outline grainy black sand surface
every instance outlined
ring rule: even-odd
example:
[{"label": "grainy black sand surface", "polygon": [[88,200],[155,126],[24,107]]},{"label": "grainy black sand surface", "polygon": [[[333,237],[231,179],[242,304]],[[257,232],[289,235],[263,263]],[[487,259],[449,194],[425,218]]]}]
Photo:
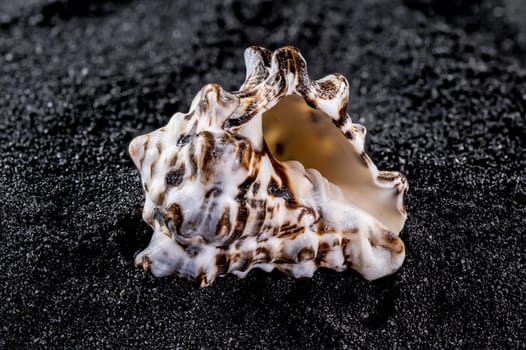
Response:
[{"label": "grainy black sand surface", "polygon": [[[17,2],[5,0],[0,5],[0,348],[111,348],[115,349],[212,348],[458,348],[475,349],[526,348],[525,324],[526,138],[526,4],[522,1],[469,3],[453,0],[276,2],[244,1],[96,1],[92,2],[35,0]],[[205,290],[178,278],[157,279],[133,267],[133,256],[147,245],[151,231],[141,220],[140,209],[143,199],[139,176],[126,152],[131,138],[164,125],[175,111],[186,111],[194,94],[206,83],[218,82],[226,89],[234,90],[244,81],[243,49],[252,44],[274,49],[286,45],[298,46],[307,60],[313,79],[337,71],[347,76],[352,86],[349,114],[368,128],[367,150],[380,169],[399,169],[407,176],[411,186],[407,199],[408,221],[401,235],[406,244],[407,258],[403,267],[396,275],[369,284],[354,272],[318,271],[312,280],[295,280],[278,273],[251,272],[243,281],[229,275]]]}]

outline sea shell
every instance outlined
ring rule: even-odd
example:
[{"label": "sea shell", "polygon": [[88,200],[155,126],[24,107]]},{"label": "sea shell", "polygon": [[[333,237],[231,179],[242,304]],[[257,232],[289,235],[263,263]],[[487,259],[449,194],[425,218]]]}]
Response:
[{"label": "sea shell", "polygon": [[129,146],[130,154],[141,175],[145,196],[143,218],[154,230],[150,245],[136,256],[135,262],[156,276],[177,275],[198,281],[206,287],[218,277],[231,273],[244,277],[253,267],[269,271],[274,268],[296,277],[311,277],[319,266],[341,271],[352,268],[369,280],[380,278],[397,271],[405,257],[404,243],[397,237],[406,217],[403,198],[408,186],[406,179],[397,172],[379,171],[364,151],[365,127],[352,122],[346,111],[349,87],[347,80],[341,74],[333,74],[316,81],[308,77],[306,62],[295,47],[284,47],[272,52],[263,48],[251,47],[245,50],[246,79],[239,91],[227,92],[216,84],[205,85],[194,98],[188,113],[176,113],[165,127],[134,139]]}]

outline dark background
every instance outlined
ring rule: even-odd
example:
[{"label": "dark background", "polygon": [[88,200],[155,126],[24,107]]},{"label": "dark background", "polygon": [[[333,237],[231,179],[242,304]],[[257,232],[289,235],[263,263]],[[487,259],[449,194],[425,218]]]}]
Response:
[{"label": "dark background", "polygon": [[[466,2],[452,0],[276,2],[246,1],[92,1],[0,1],[0,348],[139,348],[144,349],[212,347],[261,348],[525,348],[525,220],[526,5],[524,1]],[[251,272],[243,281],[229,275],[205,290],[178,278],[157,279],[133,267],[133,255],[146,246],[152,231],[141,221],[142,192],[138,174],[126,152],[132,137],[163,126],[175,111],[187,111],[192,97],[205,83],[216,82],[233,91],[244,81],[243,49],[250,44],[275,49],[286,44],[300,47],[314,79],[336,71],[345,75],[351,83],[349,114],[368,128],[367,150],[380,169],[398,169],[407,175],[411,187],[407,199],[408,221],[401,235],[406,244],[407,258],[398,274],[369,284],[353,272],[318,271],[312,280],[295,280],[278,273]]]}]

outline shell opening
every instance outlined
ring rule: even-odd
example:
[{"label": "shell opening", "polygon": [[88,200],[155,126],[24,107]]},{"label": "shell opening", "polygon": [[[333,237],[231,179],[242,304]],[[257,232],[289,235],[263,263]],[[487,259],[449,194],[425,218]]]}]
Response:
[{"label": "shell opening", "polygon": [[[317,170],[328,180],[340,188],[348,202],[372,215],[392,231],[398,233],[401,229],[405,220],[405,214],[401,213],[399,208],[397,188],[392,186],[382,186],[377,179],[379,173],[372,162],[365,156],[362,149],[348,140],[341,131],[332,121],[331,117],[322,111],[310,107],[303,98],[297,95],[290,95],[284,97],[273,107],[263,114],[262,125],[264,139],[273,157],[280,161],[296,160],[303,164],[306,169],[313,168]],[[399,176],[398,173],[384,172],[390,176]]]}]

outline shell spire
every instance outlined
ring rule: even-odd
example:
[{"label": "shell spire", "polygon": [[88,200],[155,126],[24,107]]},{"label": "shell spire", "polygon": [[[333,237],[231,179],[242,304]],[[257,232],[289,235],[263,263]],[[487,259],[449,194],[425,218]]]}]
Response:
[{"label": "shell spire", "polygon": [[130,154],[140,172],[145,195],[143,218],[154,230],[150,245],[136,256],[135,262],[158,277],[173,274],[200,281],[202,286],[207,286],[220,276],[230,273],[243,277],[254,267],[269,271],[275,268],[296,277],[310,277],[318,267],[326,267],[341,271],[351,267],[370,280],[394,273],[401,265],[405,256],[404,243],[397,237],[406,217],[403,198],[408,187],[406,179],[397,172],[379,171],[364,151],[365,127],[354,123],[346,112],[349,92],[349,83],[341,74],[332,74],[318,80],[311,80],[308,74],[306,61],[295,47],[284,47],[272,52],[259,46],[245,49],[246,79],[238,91],[229,93],[216,84],[205,85],[195,97],[187,114],[176,113],[165,127],[134,139],[130,145]]}]

